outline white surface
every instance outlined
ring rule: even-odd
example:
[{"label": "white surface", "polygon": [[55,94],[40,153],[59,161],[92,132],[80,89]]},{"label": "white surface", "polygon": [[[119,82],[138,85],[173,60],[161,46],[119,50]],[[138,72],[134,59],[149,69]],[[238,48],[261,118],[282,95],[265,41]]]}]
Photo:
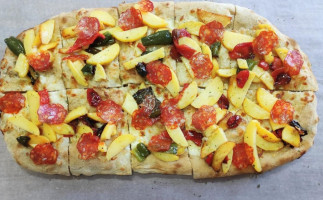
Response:
[{"label": "white surface", "polygon": [[[116,176],[68,177],[44,175],[27,171],[19,167],[7,151],[4,141],[0,138],[0,199],[4,200],[11,199],[43,199],[67,199],[71,200],[92,199],[168,199],[238,199],[248,199],[252,198],[263,199],[323,199],[323,138],[320,132],[323,128],[322,122],[318,128],[319,132],[315,140],[315,144],[302,158],[266,173],[260,175],[242,176],[209,180],[194,181],[190,176],[144,175],[137,174],[127,177]],[[322,61],[323,33],[323,0],[304,1],[260,0],[255,1],[247,0],[232,0],[228,2],[253,9],[259,14],[267,18],[284,33],[297,40],[303,51],[308,55],[313,66],[313,70],[322,89],[323,82]],[[62,12],[66,12],[83,7],[106,7],[117,6],[120,0],[109,1],[105,0],[77,0],[73,1],[63,0],[0,0],[0,55],[3,56],[5,45],[3,41],[6,37],[19,34],[23,30],[35,26],[50,17]],[[318,112],[321,118],[323,117],[323,108],[320,104],[323,98],[323,94],[320,90],[317,94],[319,102],[318,107]]]}]

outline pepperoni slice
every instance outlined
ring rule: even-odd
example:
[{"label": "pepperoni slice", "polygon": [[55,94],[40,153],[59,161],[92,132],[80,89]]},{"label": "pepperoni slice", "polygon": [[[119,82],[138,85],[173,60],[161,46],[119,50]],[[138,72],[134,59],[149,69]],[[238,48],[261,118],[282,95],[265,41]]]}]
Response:
[{"label": "pepperoni slice", "polygon": [[125,12],[121,13],[119,20],[118,19],[118,24],[124,31],[139,27],[143,26],[142,16],[140,10],[136,9],[132,7],[128,9]]},{"label": "pepperoni slice", "polygon": [[38,93],[40,97],[40,105],[50,104],[48,103],[50,103],[50,99],[48,91],[45,89],[38,92]]},{"label": "pepperoni slice", "polygon": [[185,29],[174,29],[172,32],[173,42],[175,46],[177,52],[181,55],[188,59],[189,59],[194,55],[195,51],[195,50],[184,44],[181,45],[180,46],[178,42],[179,38],[183,37],[187,37],[191,38],[191,36],[189,32]]},{"label": "pepperoni slice", "polygon": [[154,8],[154,4],[149,0],[140,0],[142,1],[138,2],[139,8],[141,11],[148,12],[152,12]]},{"label": "pepperoni slice", "polygon": [[243,70],[239,72],[236,77],[237,85],[239,88],[243,88],[249,77],[249,71],[247,70]]},{"label": "pepperoni slice", "polygon": [[168,66],[162,63],[161,61],[157,60],[158,61],[153,61],[149,63],[146,65],[146,69],[148,73],[146,77],[151,83],[158,84],[164,86],[166,86],[172,79],[172,74]]},{"label": "pepperoni slice", "polygon": [[215,20],[213,21],[201,26],[199,31],[199,35],[201,42],[205,43],[208,45],[210,45],[217,41],[220,41],[222,38],[224,32],[224,28],[222,24],[220,23]]},{"label": "pepperoni slice", "polygon": [[63,60],[70,60],[74,62],[74,61],[81,60],[86,60],[90,57],[87,55],[69,55],[71,56],[64,57]]},{"label": "pepperoni slice", "polygon": [[273,107],[271,111],[271,118],[275,123],[282,124],[288,123],[293,120],[294,110],[293,106],[290,103],[280,99],[278,100],[277,100]]},{"label": "pepperoni slice", "polygon": [[193,114],[192,119],[192,125],[197,129],[201,131],[203,131],[207,129],[210,126],[216,123],[216,111],[214,107],[212,106],[206,105],[204,105],[201,107]]},{"label": "pepperoni slice", "polygon": [[25,105],[25,98],[21,93],[17,92],[8,92],[10,93],[6,93],[3,97],[0,98],[0,110],[5,113],[9,113],[14,114],[18,113]]},{"label": "pepperoni slice", "polygon": [[180,62],[181,61],[180,57],[181,55],[177,50],[175,46],[172,46],[170,51],[170,55],[172,59],[177,60],[175,61]]},{"label": "pepperoni slice", "polygon": [[280,68],[284,68],[283,63],[279,57],[274,57],[274,60],[270,66],[269,66],[272,71],[276,71],[275,70]]},{"label": "pepperoni slice", "polygon": [[289,75],[294,76],[299,74],[304,62],[302,57],[299,51],[297,50],[292,50],[294,51],[289,51],[287,55],[284,60],[284,67],[288,69],[288,71]]},{"label": "pepperoni slice", "polygon": [[228,119],[227,124],[228,128],[231,129],[238,127],[239,125],[242,121],[242,120],[241,116],[237,115],[234,115],[232,116]]},{"label": "pepperoni slice", "polygon": [[59,104],[44,104],[39,107],[38,112],[39,121],[43,123],[54,124],[59,124],[63,123],[67,114],[67,112],[63,106]]},{"label": "pepperoni slice", "polygon": [[183,44],[181,45],[176,45],[174,42],[175,46],[177,46],[176,49],[181,55],[188,59],[189,59],[193,56],[196,51],[188,46]]},{"label": "pepperoni slice", "polygon": [[229,101],[226,96],[222,94],[220,98],[217,103],[220,108],[223,109],[228,109],[229,107]]},{"label": "pepperoni slice", "polygon": [[167,131],[163,131],[161,134],[155,135],[151,137],[151,139],[148,144],[148,148],[150,151],[157,152],[170,150],[169,149],[172,143],[172,140],[168,134]]},{"label": "pepperoni slice", "polygon": [[187,37],[191,38],[191,34],[185,29],[175,29],[172,31],[172,35],[173,41],[178,41],[178,39],[180,39],[182,37]]},{"label": "pepperoni slice", "polygon": [[253,44],[253,46],[254,52],[260,55],[266,55],[272,51],[274,47],[278,44],[278,36],[272,31],[263,31],[254,39]]},{"label": "pepperoni slice", "polygon": [[200,79],[204,79],[208,78],[211,74],[213,67],[213,65],[209,57],[209,56],[206,55],[199,52],[192,56],[190,60],[190,64],[194,73],[195,77]]},{"label": "pepperoni slice", "polygon": [[78,151],[80,154],[80,159],[87,160],[95,157],[98,151],[98,147],[99,145],[100,139],[98,136],[94,135],[91,134],[93,133],[83,133],[77,143],[77,147]]},{"label": "pepperoni slice", "polygon": [[87,97],[88,103],[92,106],[97,107],[101,101],[101,98],[97,92],[93,89],[92,88],[88,88],[87,91]]},{"label": "pepperoni slice", "polygon": [[185,122],[184,113],[177,107],[178,99],[179,98],[171,98],[173,99],[165,100],[163,101],[160,107],[161,109],[161,119],[164,125],[171,128],[172,129],[174,129],[178,127],[182,127],[183,126]]},{"label": "pepperoni slice", "polygon": [[142,52],[145,52],[146,51],[146,47],[141,43],[138,43],[137,46]]},{"label": "pepperoni slice", "polygon": [[263,60],[261,60],[258,65],[260,67],[264,70],[267,71],[269,70],[269,64]]},{"label": "pepperoni slice", "polygon": [[245,43],[241,43],[236,45],[232,51],[233,52],[229,52],[229,55],[231,59],[236,59],[241,58],[246,59],[255,57],[254,56],[253,51],[253,47],[252,42],[249,42]]},{"label": "pepperoni slice", "polygon": [[46,71],[52,68],[52,63],[50,61],[50,53],[47,51],[40,51],[42,52],[38,52],[28,55],[28,60],[30,65],[34,70],[42,72]]},{"label": "pepperoni slice", "polygon": [[239,143],[241,144],[236,144],[236,145],[233,150],[233,154],[232,163],[239,169],[243,169],[250,165],[254,162],[255,159],[253,155],[253,148],[248,145],[249,144],[243,143]]},{"label": "pepperoni slice", "polygon": [[210,167],[212,164],[213,158],[214,156],[214,152],[210,153],[210,154],[206,156],[205,161]]},{"label": "pepperoni slice", "polygon": [[37,145],[31,150],[30,155],[31,160],[37,165],[48,164],[55,164],[57,160],[58,155],[58,151],[54,148],[53,147],[50,143],[45,143],[47,144],[39,144]]},{"label": "pepperoni slice", "polygon": [[196,144],[197,146],[201,146],[202,145],[202,141],[203,135],[201,133],[194,131],[188,130],[190,131],[186,130],[182,132],[184,133],[184,135],[186,139],[186,140],[190,140]]},{"label": "pepperoni slice", "polygon": [[150,118],[149,115],[145,109],[146,108],[141,108],[137,110],[132,114],[132,126],[137,130],[143,130],[147,127],[151,126],[156,123],[159,119],[159,117],[157,118]]},{"label": "pepperoni slice", "polygon": [[114,101],[110,100],[106,100],[100,102],[97,107],[97,111],[96,112],[98,116],[106,122],[115,124],[121,120],[123,116],[123,114],[121,106],[115,103]]},{"label": "pepperoni slice", "polygon": [[78,37],[73,46],[68,49],[67,53],[71,53],[93,43],[98,36],[104,38],[106,37],[103,34],[99,33],[100,27],[100,23],[98,19],[94,17],[82,17],[78,23],[78,24],[75,29],[75,30],[77,33]]}]

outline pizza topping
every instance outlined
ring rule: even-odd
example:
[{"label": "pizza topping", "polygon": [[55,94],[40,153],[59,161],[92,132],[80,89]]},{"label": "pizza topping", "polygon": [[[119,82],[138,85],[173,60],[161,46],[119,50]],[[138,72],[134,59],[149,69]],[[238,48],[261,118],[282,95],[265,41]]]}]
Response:
[{"label": "pizza topping", "polygon": [[50,99],[48,91],[45,89],[38,92],[38,93],[40,97],[40,105],[50,104],[48,103],[50,103]]},{"label": "pizza topping", "polygon": [[97,92],[93,89],[92,88],[88,88],[87,91],[87,97],[88,103],[92,106],[97,107],[101,101],[101,98]]},{"label": "pizza topping", "polygon": [[210,126],[216,123],[216,111],[214,107],[212,106],[206,105],[204,105],[198,109],[192,116],[192,125],[197,129],[203,131],[207,129]]},{"label": "pizza topping", "polygon": [[191,58],[195,52],[195,50],[184,44],[180,45],[179,46],[178,40],[182,37],[187,37],[191,38],[191,36],[189,32],[185,29],[174,29],[172,32],[173,42],[176,48],[177,52],[186,58]]},{"label": "pizza topping", "polygon": [[234,115],[232,116],[228,119],[227,124],[228,128],[233,129],[231,128],[236,128],[242,121],[242,120],[241,116],[237,115]]},{"label": "pizza topping", "polygon": [[222,42],[218,41],[214,43],[210,46],[210,49],[213,57],[218,57],[219,52],[221,47],[221,43]]},{"label": "pizza topping", "polygon": [[120,14],[120,17],[118,21],[119,26],[125,31],[128,30],[143,26],[143,22],[142,17],[140,10],[136,9],[133,7],[131,7],[124,12]]},{"label": "pizza topping", "polygon": [[30,155],[31,160],[37,165],[48,164],[55,164],[57,160],[58,155],[58,151],[55,149],[53,147],[50,143],[45,143],[47,144],[39,144],[37,145],[31,150]]},{"label": "pizza topping", "polygon": [[155,33],[149,35],[142,38],[141,39],[142,43],[144,46],[157,45],[165,45],[172,44],[173,41],[172,36],[169,30],[162,30]]},{"label": "pizza topping", "polygon": [[145,63],[141,62],[139,62],[136,66],[136,70],[139,75],[143,77],[146,77],[148,73],[146,67]]},{"label": "pizza topping", "polygon": [[214,152],[211,153],[205,157],[205,161],[210,167],[212,164],[213,159],[214,155]]},{"label": "pizza topping", "polygon": [[4,40],[10,50],[17,56],[19,56],[19,54],[25,54],[25,51],[23,43],[18,39],[12,36],[8,38],[7,38]]},{"label": "pizza topping", "polygon": [[260,67],[264,70],[267,71],[269,70],[270,66],[267,62],[264,61],[266,60],[261,60],[258,65]]},{"label": "pizza topping", "polygon": [[278,129],[274,131],[273,130],[273,134],[277,137],[281,139],[282,137],[283,128],[279,128],[281,129]]},{"label": "pizza topping", "polygon": [[35,71],[38,71],[43,72],[48,70],[52,68],[52,63],[50,61],[50,53],[46,51],[40,51],[42,52],[38,52],[31,54],[27,55],[29,63]]},{"label": "pizza topping", "polygon": [[141,43],[138,43],[137,46],[142,52],[145,52],[146,51],[146,47]]},{"label": "pizza topping", "polygon": [[141,11],[148,12],[152,12],[154,8],[154,7],[153,3],[149,0],[142,0],[138,2],[139,8]]},{"label": "pizza topping", "polygon": [[182,110],[180,110],[177,106],[178,100],[177,98],[174,98],[166,100],[163,101],[160,107],[161,109],[161,119],[164,125],[170,128],[170,129],[174,129],[178,127],[182,127],[184,125],[185,121],[184,114]]},{"label": "pizza topping", "polygon": [[203,135],[201,133],[194,131],[190,130],[187,130],[183,131],[183,132],[186,140],[190,140],[196,144],[197,146],[201,146],[202,145],[202,141]]},{"label": "pizza topping", "polygon": [[105,38],[105,36],[100,33],[99,34],[100,27],[100,23],[98,19],[94,17],[82,17],[78,23],[77,27],[76,25],[75,31],[77,32],[78,37],[73,45],[68,49],[67,53],[71,53],[82,48],[83,47],[85,47],[91,44],[95,41],[97,37],[100,37]]},{"label": "pizza topping", "polygon": [[301,136],[304,136],[308,134],[307,130],[302,127],[296,120],[292,120],[289,124],[289,125],[294,127],[298,132]]},{"label": "pizza topping", "polygon": [[58,104],[43,104],[45,105],[40,105],[40,106],[37,113],[38,113],[39,121],[43,123],[52,124],[59,124],[63,123],[67,114],[67,112],[65,108],[62,105]]},{"label": "pizza topping", "polygon": [[232,163],[239,169],[243,169],[250,165],[254,162],[255,159],[253,155],[253,148],[248,145],[249,144],[243,143],[239,143],[241,144],[236,144],[236,145],[233,149],[233,154]]},{"label": "pizza topping", "polygon": [[182,60],[180,59],[181,53],[180,55],[175,46],[172,46],[170,51],[170,55],[172,59],[177,60],[175,61],[179,62]]},{"label": "pizza topping", "polygon": [[111,100],[107,100],[103,101],[100,101],[100,102],[97,107],[97,115],[106,122],[109,123],[115,124],[121,120],[123,116],[122,107]]},{"label": "pizza topping", "polygon": [[244,43],[241,43],[236,45],[232,51],[233,52],[229,52],[229,55],[231,59],[236,59],[240,58],[244,59],[253,58],[254,56],[253,51],[253,47],[252,42],[248,42]]},{"label": "pizza topping", "polygon": [[249,77],[249,71],[247,70],[243,70],[239,72],[236,77],[237,85],[239,88],[243,88]]},{"label": "pizza topping", "polygon": [[258,54],[263,56],[269,54],[278,43],[278,38],[276,34],[272,31],[261,31],[259,35],[257,36],[253,42],[253,46],[254,52]]},{"label": "pizza topping", "polygon": [[229,107],[229,101],[226,96],[222,94],[217,103],[220,108],[223,109],[228,109]]},{"label": "pizza topping", "polygon": [[146,146],[146,145],[142,143],[138,143],[136,147],[136,149],[135,147],[132,151],[132,153],[136,158],[137,160],[141,162],[145,160],[145,159],[150,153],[150,152]]},{"label": "pizza topping", "polygon": [[147,64],[146,69],[148,74],[147,74],[146,78],[151,82],[155,84],[160,84],[158,85],[166,86],[172,79],[172,74],[168,66],[162,63],[161,61],[157,60],[158,61],[153,61]]},{"label": "pizza topping", "polygon": [[278,99],[274,105],[271,111],[271,119],[272,119],[274,123],[283,124],[288,123],[293,120],[294,110],[293,106],[290,103],[280,99]]},{"label": "pizza topping", "polygon": [[147,113],[145,109],[144,108],[140,108],[140,109],[134,111],[134,113],[132,115],[132,125],[135,129],[139,130],[143,130],[147,127],[151,126],[156,123],[159,119],[160,118],[150,118],[150,113]]},{"label": "pizza topping", "polygon": [[8,92],[10,93],[6,93],[3,97],[0,98],[0,111],[7,113],[15,114],[19,112],[25,105],[25,98],[21,93],[17,92]]},{"label": "pizza topping", "polygon": [[272,71],[275,71],[277,69],[284,68],[283,63],[280,58],[276,57],[274,57],[274,59],[271,65],[269,66]]},{"label": "pizza topping", "polygon": [[213,67],[212,61],[210,59],[208,55],[203,54],[199,52],[195,54],[191,57],[190,62],[192,69],[196,78],[203,79],[210,77]]},{"label": "pizza topping", "polygon": [[151,118],[155,118],[159,117],[161,113],[160,106],[161,102],[153,95],[147,95],[144,100],[139,106],[143,109],[144,109],[147,114],[149,114],[150,119]]},{"label": "pizza topping", "polygon": [[208,45],[210,45],[217,41],[220,41],[222,38],[224,32],[224,28],[222,24],[221,23],[214,20],[215,21],[213,21],[201,26],[199,32],[199,34],[200,40]]},{"label": "pizza topping", "polygon": [[291,77],[286,73],[281,73],[277,75],[273,74],[275,75],[274,81],[275,79],[275,84],[274,82],[275,87],[282,86],[289,84],[290,80],[291,82]]},{"label": "pizza topping", "polygon": [[83,75],[88,76],[94,75],[96,70],[96,66],[89,64],[85,64],[81,70],[83,74]]},{"label": "pizza topping", "polygon": [[148,148],[150,151],[157,152],[165,151],[169,150],[172,143],[172,140],[168,134],[167,131],[164,131],[160,134],[152,136],[148,144]]},{"label": "pizza topping", "polygon": [[304,62],[302,57],[299,51],[297,50],[292,50],[294,51],[289,51],[286,56],[284,60],[284,67],[288,69],[288,72],[290,76],[298,75],[299,74],[301,69]]},{"label": "pizza topping", "polygon": [[78,151],[80,154],[80,159],[87,160],[95,157],[98,151],[98,147],[100,142],[100,138],[98,136],[94,135],[91,134],[93,133],[83,133],[77,143],[77,147]]},{"label": "pizza topping", "polygon": [[[111,33],[107,31],[108,32],[103,33],[104,37],[104,39],[101,35],[101,37],[97,37],[91,45],[90,43],[89,49],[88,47],[87,52],[92,53],[90,52],[88,51],[98,51],[96,50],[101,51],[97,49],[94,47],[99,47],[104,46],[111,45],[115,43],[115,39],[112,37]],[[91,52],[94,54],[99,53],[97,52]]]},{"label": "pizza topping", "polygon": [[30,146],[29,145],[29,142],[31,138],[28,136],[20,136],[15,139],[22,145],[26,147]]},{"label": "pizza topping", "polygon": [[90,57],[87,55],[81,55],[83,54],[79,55],[73,54],[75,55],[71,55],[63,58],[63,60],[72,60],[70,61],[74,62],[78,60],[86,60]]}]

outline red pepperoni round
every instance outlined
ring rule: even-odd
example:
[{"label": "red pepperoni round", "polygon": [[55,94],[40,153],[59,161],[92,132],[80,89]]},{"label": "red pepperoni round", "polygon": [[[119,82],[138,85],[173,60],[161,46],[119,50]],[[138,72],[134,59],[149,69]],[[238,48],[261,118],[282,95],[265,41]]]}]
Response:
[{"label": "red pepperoni round", "polygon": [[222,94],[220,98],[217,103],[220,108],[223,109],[228,109],[229,107],[229,101],[226,96]]},{"label": "red pepperoni round", "polygon": [[269,70],[269,64],[263,60],[261,60],[258,65],[260,67],[264,70],[267,71]]},{"label": "red pepperoni round", "polygon": [[21,93],[17,92],[8,92],[10,93],[6,93],[3,97],[0,98],[0,111],[7,113],[15,114],[19,112],[24,106],[25,108],[25,98]]},{"label": "red pepperoni round", "polygon": [[270,66],[269,66],[272,71],[276,71],[275,70],[280,68],[284,68],[283,63],[279,57],[274,57],[274,60]]},{"label": "red pepperoni round", "polygon": [[236,45],[232,51],[233,52],[229,52],[229,55],[231,59],[236,59],[241,58],[245,59],[252,58],[254,57],[253,50],[252,42],[248,42],[246,43],[241,43]]},{"label": "red pepperoni round", "polygon": [[136,9],[132,7],[128,9],[125,12],[121,13],[120,17],[118,21],[118,24],[124,31],[127,30],[143,26],[142,16],[140,10]]},{"label": "red pepperoni round", "polygon": [[45,105],[40,105],[38,112],[39,121],[43,123],[54,124],[59,124],[63,123],[67,114],[67,112],[63,106],[59,104],[43,104]]},{"label": "red pepperoni round", "polygon": [[157,118],[150,118],[149,115],[151,113],[146,113],[148,112],[144,109],[146,108],[141,108],[137,110],[132,114],[132,126],[137,130],[143,130],[147,127],[151,126],[156,123],[159,119],[159,117]]},{"label": "red pepperoni round", "polygon": [[239,72],[236,77],[237,85],[239,88],[243,88],[249,77],[249,71],[247,70],[243,70]]},{"label": "red pepperoni round", "polygon": [[77,33],[78,37],[73,46],[68,49],[67,53],[71,53],[93,43],[95,39],[99,36],[100,37],[105,38],[105,36],[99,33],[100,27],[100,23],[98,19],[94,17],[82,17],[78,23],[75,30]]},{"label": "red pepperoni round", "polygon": [[106,101],[101,101],[97,107],[97,115],[106,122],[115,124],[121,120],[123,116],[122,107],[111,100],[104,100]]},{"label": "red pepperoni round", "polygon": [[202,145],[202,141],[203,135],[201,133],[194,131],[188,130],[190,131],[187,130],[183,131],[183,132],[186,140],[190,140],[196,144],[197,146],[201,146]]},{"label": "red pepperoni round", "polygon": [[52,68],[52,63],[50,63],[50,53],[46,51],[40,51],[42,52],[38,52],[28,55],[28,60],[30,65],[32,66],[34,70],[42,72],[46,71]]},{"label": "red pepperoni round", "polygon": [[168,66],[162,63],[161,61],[157,60],[158,61],[153,61],[149,63],[146,65],[146,69],[148,73],[146,77],[151,83],[158,84],[164,86],[166,86],[172,79],[172,75],[171,71]]},{"label": "red pepperoni round", "polygon": [[45,143],[47,144],[39,144],[37,145],[31,150],[30,155],[31,160],[37,165],[48,164],[55,164],[57,160],[58,155],[58,151],[55,149],[53,147],[50,143]]},{"label": "red pepperoni round", "polygon": [[154,4],[149,0],[140,0],[142,1],[138,2],[139,8],[141,11],[148,12],[152,12],[154,8]]},{"label": "red pepperoni round", "polygon": [[242,120],[241,116],[237,115],[234,115],[232,116],[228,119],[227,124],[228,128],[231,129],[238,127],[239,125],[242,121]]},{"label": "red pepperoni round", "polygon": [[233,150],[233,154],[232,163],[239,169],[243,169],[250,165],[254,162],[255,159],[253,155],[253,148],[248,145],[249,144],[243,143],[239,143],[241,144],[236,144],[236,145]]},{"label": "red pepperoni round", "polygon": [[184,113],[177,107],[178,99],[179,98],[171,98],[173,99],[165,100],[163,101],[160,107],[161,109],[161,119],[164,125],[172,129],[174,129],[178,127],[182,127],[183,126],[185,122]]},{"label": "red pepperoni round", "polygon": [[188,46],[184,44],[180,45],[176,45],[175,43],[176,49],[179,53],[181,55],[188,59],[189,59],[193,56],[196,51]]},{"label": "red pepperoni round", "polygon": [[90,105],[95,107],[98,106],[101,101],[101,97],[99,95],[94,89],[90,88],[88,88],[87,91],[87,98],[88,102]]},{"label": "red pepperoni round", "polygon": [[288,69],[288,71],[289,75],[294,76],[299,74],[304,62],[302,57],[299,51],[297,50],[292,50],[294,51],[289,51],[287,55],[284,60],[284,67]]},{"label": "red pepperoni round", "polygon": [[172,59],[177,60],[175,61],[180,62],[181,61],[180,57],[181,55],[177,50],[175,46],[172,46],[170,51],[170,55]]},{"label": "red pepperoni round", "polygon": [[191,34],[185,29],[174,29],[172,32],[172,36],[174,43],[176,40],[177,42],[179,38],[183,37],[187,37],[191,38]]},{"label": "red pepperoni round", "polygon": [[70,60],[74,62],[74,61],[81,60],[86,60],[90,57],[87,55],[69,55],[71,56],[64,57],[63,60]]},{"label": "red pepperoni round", "polygon": [[294,110],[293,106],[290,103],[280,99],[278,100],[277,100],[273,107],[271,111],[271,118],[275,123],[282,124],[288,123],[293,120]]},{"label": "red pepperoni round", "polygon": [[262,31],[255,39],[253,42],[253,46],[254,52],[260,55],[266,55],[272,51],[274,47],[278,44],[278,38],[276,34],[272,31]]},{"label": "red pepperoni round", "polygon": [[199,52],[192,56],[190,60],[190,64],[194,73],[195,77],[200,79],[204,79],[208,78],[211,74],[213,67],[213,65],[209,57],[209,56],[206,55]]},{"label": "red pepperoni round", "polygon": [[50,99],[48,91],[45,89],[38,92],[38,93],[40,97],[40,105],[50,104],[48,103],[50,103]]},{"label": "red pepperoni round", "polygon": [[203,131],[207,129],[210,126],[216,123],[216,111],[214,107],[212,106],[206,105],[204,105],[201,107],[193,114],[192,119],[192,125],[197,129],[201,131]]},{"label": "red pepperoni round", "polygon": [[214,152],[211,153],[205,157],[205,161],[210,167],[212,164],[212,163],[214,156]]},{"label": "red pepperoni round", "polygon": [[215,21],[213,21],[201,26],[199,31],[199,35],[201,42],[205,43],[208,45],[210,45],[217,41],[220,41],[222,38],[224,32],[224,28],[222,24],[214,20]]},{"label": "red pepperoni round", "polygon": [[155,135],[151,137],[151,139],[148,144],[148,148],[150,151],[157,152],[170,150],[169,149],[172,143],[172,139],[169,136],[167,132],[168,131],[163,131],[161,134]]},{"label": "red pepperoni round", "polygon": [[[189,32],[185,29],[174,29],[172,32],[173,42],[177,52],[181,55],[188,59],[189,59],[194,55],[195,51],[195,50],[184,44],[180,45],[178,44],[178,40],[182,37],[187,37],[191,38],[191,36]],[[177,57],[173,58],[173,57],[174,56],[176,52],[171,53],[171,55],[173,59],[174,59]],[[173,54],[174,54],[173,56],[172,55]]]},{"label": "red pepperoni round", "polygon": [[87,160],[95,157],[98,151],[98,147],[99,145],[100,139],[98,136],[94,135],[91,134],[93,133],[83,133],[77,143],[77,147],[78,151],[80,154],[80,159]]}]

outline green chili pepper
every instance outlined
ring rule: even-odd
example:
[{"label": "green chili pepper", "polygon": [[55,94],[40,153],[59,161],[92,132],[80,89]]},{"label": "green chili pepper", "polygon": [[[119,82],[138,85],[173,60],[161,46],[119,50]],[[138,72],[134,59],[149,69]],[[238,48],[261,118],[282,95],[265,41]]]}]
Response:
[{"label": "green chili pepper", "polygon": [[170,150],[165,151],[165,153],[175,154],[176,156],[177,152],[178,146],[176,143],[172,143],[169,149]]},{"label": "green chili pepper", "polygon": [[221,47],[221,42],[218,41],[218,42],[213,43],[210,47],[212,54],[212,56],[217,57],[218,57],[219,51]]},{"label": "green chili pepper", "polygon": [[19,56],[20,53],[25,54],[25,51],[24,46],[22,42],[16,38],[12,36],[8,38],[7,38],[4,40],[10,50],[17,56]]},{"label": "green chili pepper", "polygon": [[171,34],[168,30],[162,30],[164,31],[159,31],[155,33],[142,38],[141,40],[143,45],[145,46],[154,45],[167,45],[172,43],[173,42]]},{"label": "green chili pepper", "polygon": [[115,43],[115,41],[111,34],[109,32],[105,32],[103,35],[106,37],[104,39],[100,37],[99,37],[91,44],[89,48],[96,47],[98,47],[110,45]]},{"label": "green chili pepper", "polygon": [[89,64],[85,64],[85,66],[81,69],[83,70],[81,70],[84,75],[94,75],[95,71],[95,66]]},{"label": "green chili pepper", "polygon": [[133,149],[132,152],[134,156],[135,156],[137,160],[141,162],[145,160],[145,159],[150,153],[150,152],[147,148],[143,143],[138,143],[136,147],[136,148]]},{"label": "green chili pepper", "polygon": [[247,59],[247,62],[249,71],[252,71],[254,67],[254,66],[258,64],[258,62],[252,59]]}]

